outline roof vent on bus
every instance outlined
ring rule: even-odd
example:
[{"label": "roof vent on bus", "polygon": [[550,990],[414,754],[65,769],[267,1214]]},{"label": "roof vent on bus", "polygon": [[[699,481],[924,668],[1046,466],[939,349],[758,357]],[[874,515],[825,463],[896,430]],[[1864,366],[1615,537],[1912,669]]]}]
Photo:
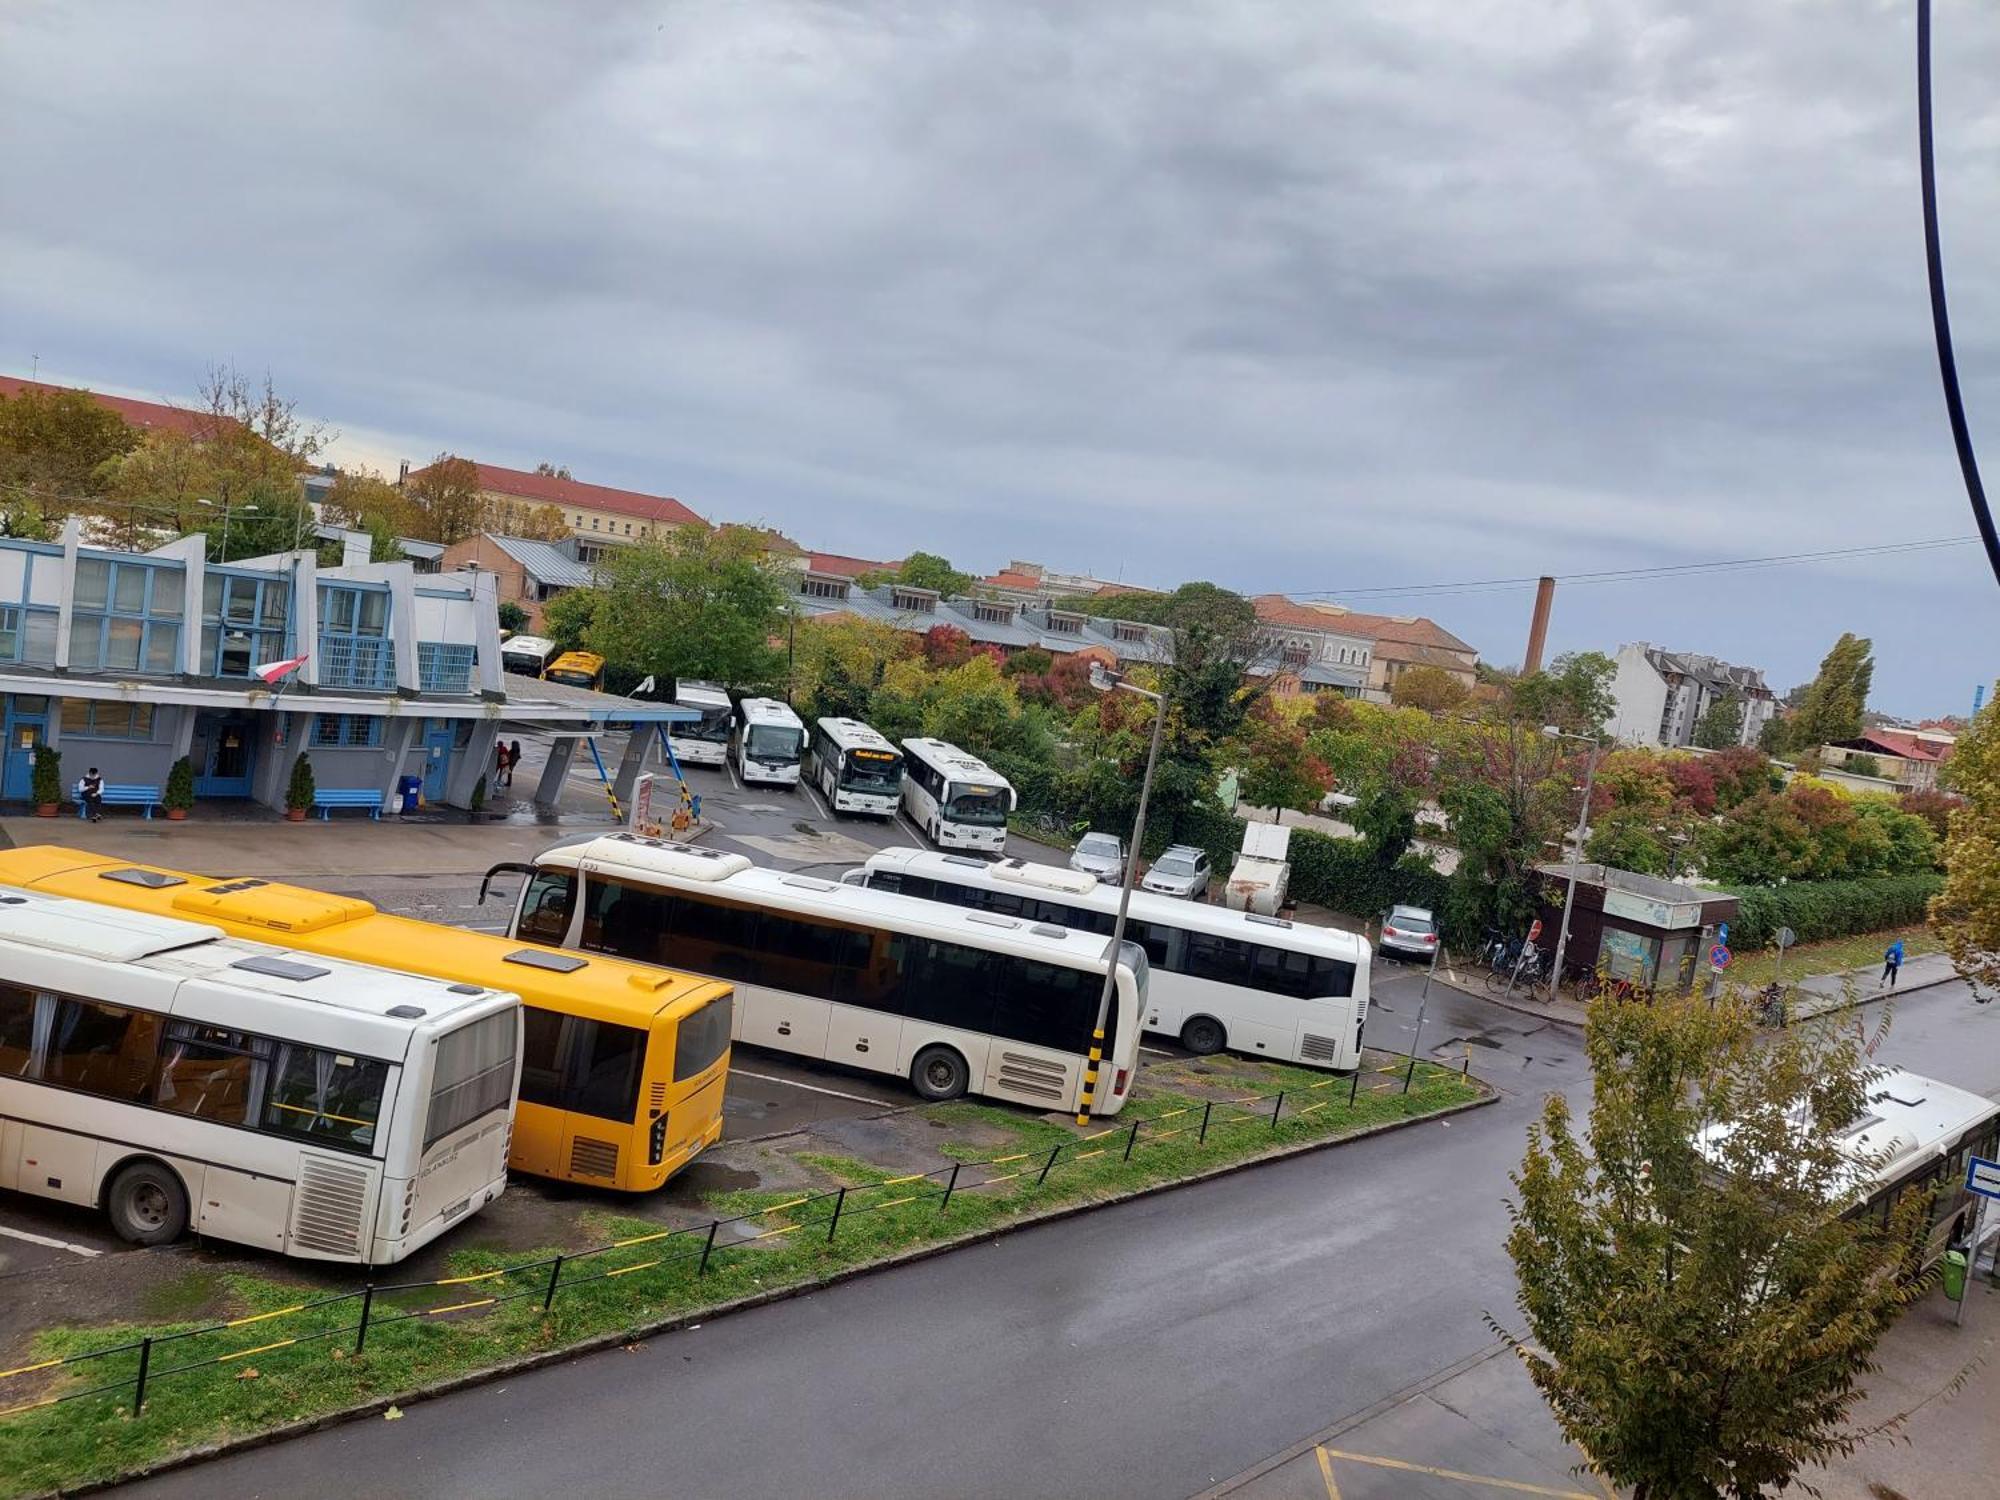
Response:
[{"label": "roof vent on bus", "polygon": [[293,981],[303,982],[327,976],[332,970],[279,956],[259,954],[234,961],[230,967],[240,970]]},{"label": "roof vent on bus", "polygon": [[988,861],[960,854],[946,854],[941,857],[943,862],[959,866],[981,869],[988,868]]},{"label": "roof vent on bus", "polygon": [[402,1003],[388,1009],[384,1014],[389,1017],[400,1019],[414,1020],[423,1018],[427,1013],[423,1008],[412,1004]]},{"label": "roof vent on bus", "polygon": [[1270,926],[1289,929],[1293,926],[1292,921],[1270,915],[1247,912],[1243,914],[1248,921]]},{"label": "roof vent on bus", "polygon": [[1031,863],[1017,859],[1004,859],[987,866],[993,878],[1072,895],[1084,895],[1097,890],[1099,883],[1094,876],[1078,871]]},{"label": "roof vent on bus", "polygon": [[1047,923],[1036,923],[1029,929],[1032,933],[1042,936],[1058,938],[1067,938],[1070,931],[1066,928],[1058,925]]},{"label": "roof vent on bus", "polygon": [[456,983],[447,987],[450,993],[466,995],[476,995],[484,993],[483,987],[465,983]]},{"label": "roof vent on bus", "polygon": [[817,891],[833,891],[839,889],[838,884],[814,877],[794,875],[783,878],[781,883],[785,885]]},{"label": "roof vent on bus", "polygon": [[964,914],[967,921],[1007,929],[1018,929],[1021,924],[1015,919],[991,913],[972,911]]},{"label": "roof vent on bus", "polygon": [[522,949],[506,955],[503,961],[560,973],[572,973],[587,966],[588,960],[570,954],[534,949]]},{"label": "roof vent on bus", "polygon": [[150,889],[161,889],[186,884],[185,877],[164,872],[137,868],[121,868],[100,873],[100,878],[139,886]]},{"label": "roof vent on bus", "polygon": [[7,896],[0,896],[0,904],[11,905],[23,905],[27,904],[27,897],[9,895]]},{"label": "roof vent on bus", "polygon": [[708,882],[720,882],[754,866],[746,856],[665,840],[656,840],[622,833],[605,836],[574,851],[584,858],[600,857],[627,869],[655,872]]}]

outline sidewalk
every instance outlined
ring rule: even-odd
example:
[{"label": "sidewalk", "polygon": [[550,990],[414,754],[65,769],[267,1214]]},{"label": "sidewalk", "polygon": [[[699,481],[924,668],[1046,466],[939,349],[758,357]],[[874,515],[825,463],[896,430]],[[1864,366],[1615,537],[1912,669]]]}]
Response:
[{"label": "sidewalk", "polygon": [[[1845,1008],[1912,993],[1956,981],[1959,977],[1947,954],[1936,953],[1917,956],[1904,964],[1898,985],[1892,990],[1879,986],[1879,966],[1804,977],[1792,982],[1791,1020],[1796,1022]],[[1582,1028],[1587,1012],[1586,1004],[1567,997],[1548,999],[1523,985],[1504,995],[1485,989],[1485,970],[1439,963],[1437,980],[1471,997],[1539,1019]]]},{"label": "sidewalk", "polygon": [[257,876],[309,884],[377,875],[477,876],[501,860],[533,858],[566,833],[609,832],[614,826],[607,815],[465,821],[462,814],[371,820],[349,814],[324,822],[314,818],[294,824],[277,817],[255,820],[193,818],[180,822],[123,815],[94,825],[74,818],[0,817],[0,848],[49,844],[151,864],[206,873]]}]

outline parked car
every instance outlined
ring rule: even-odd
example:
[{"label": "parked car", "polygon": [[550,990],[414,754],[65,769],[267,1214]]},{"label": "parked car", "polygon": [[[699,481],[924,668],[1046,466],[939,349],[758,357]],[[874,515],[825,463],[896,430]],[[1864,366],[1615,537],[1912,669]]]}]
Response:
[{"label": "parked car", "polygon": [[1125,853],[1122,840],[1118,835],[1093,831],[1083,835],[1069,859],[1069,868],[1093,875],[1101,882],[1116,884],[1123,879]]},{"label": "parked car", "polygon": [[1211,875],[1210,861],[1203,850],[1189,845],[1172,845],[1152,865],[1140,883],[1142,888],[1148,891],[1177,898],[1194,899],[1205,894]]},{"label": "parked car", "polygon": [[1377,946],[1382,950],[1403,957],[1429,962],[1435,954],[1439,940],[1433,913],[1428,909],[1406,905],[1396,905],[1384,916]]}]

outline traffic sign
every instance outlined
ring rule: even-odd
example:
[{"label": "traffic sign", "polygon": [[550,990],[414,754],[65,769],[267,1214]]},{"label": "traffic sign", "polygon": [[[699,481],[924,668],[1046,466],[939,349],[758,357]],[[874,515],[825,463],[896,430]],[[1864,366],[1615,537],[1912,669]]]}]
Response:
[{"label": "traffic sign", "polygon": [[1542,921],[1538,917],[1532,921],[1526,940],[1531,943],[1537,941],[1541,935],[1543,927]]},{"label": "traffic sign", "polygon": [[1712,946],[1709,952],[1709,959],[1711,966],[1715,971],[1720,972],[1728,967],[1732,959],[1732,952],[1725,944],[1718,942]]},{"label": "traffic sign", "polygon": [[2000,1163],[1974,1156],[1970,1159],[1966,1184],[1967,1190],[1985,1198],[2000,1198]]},{"label": "traffic sign", "polygon": [[1788,926],[1781,926],[1775,936],[1776,945],[1782,950],[1794,945],[1797,940],[1795,931]]},{"label": "traffic sign", "polygon": [[1720,944],[1726,944],[1729,936],[1729,926],[1727,922],[1719,922],[1717,925],[1717,938]]}]

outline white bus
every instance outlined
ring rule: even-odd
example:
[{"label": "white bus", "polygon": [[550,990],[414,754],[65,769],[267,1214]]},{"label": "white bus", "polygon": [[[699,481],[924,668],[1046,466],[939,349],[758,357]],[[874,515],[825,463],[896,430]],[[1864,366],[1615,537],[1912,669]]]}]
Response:
[{"label": "white bus", "polygon": [[[1930,1267],[1954,1244],[1963,1245],[1969,1237],[1977,1201],[1966,1187],[1970,1157],[1993,1160],[2000,1149],[2000,1102],[1902,1069],[1884,1069],[1869,1083],[1865,1112],[1838,1130],[1840,1150],[1854,1163],[1848,1182],[1825,1185],[1829,1197],[1847,1201],[1846,1215],[1886,1223],[1893,1205],[1909,1190],[1936,1191],[1919,1267]],[[1730,1126],[1709,1126],[1697,1136],[1697,1150],[1716,1163]]]},{"label": "white bus", "polygon": [[865,723],[850,718],[821,718],[815,723],[808,753],[808,775],[834,813],[855,812],[893,818],[900,803],[903,777],[903,758],[890,741]]},{"label": "white bus", "polygon": [[913,824],[940,847],[1000,851],[1005,847],[1007,814],[1015,808],[1016,794],[1004,777],[973,755],[948,742],[933,738],[913,738],[902,741],[906,762],[902,793],[904,810]]},{"label": "white bus", "polygon": [[805,735],[804,725],[788,705],[773,699],[749,698],[742,700],[738,710],[739,721],[732,754],[738,776],[746,784],[759,783],[796,787],[800,779]]},{"label": "white bus", "polygon": [[539,678],[557,653],[556,643],[551,640],[524,634],[515,634],[502,643],[501,658],[504,672]]},{"label": "white bus", "polygon": [[[1079,1110],[1110,954],[1102,935],[972,912],[755,866],[740,855],[621,833],[545,852],[526,881],[516,914],[553,908],[569,913],[564,945],[726,978],[735,986],[734,1040],[900,1077],[928,1100],[977,1093],[1045,1110]],[[1134,1077],[1147,982],[1146,956],[1129,942],[1119,965],[1091,1112],[1112,1116],[1124,1106]]]},{"label": "white bus", "polygon": [[[1344,1071],[1358,1067],[1370,992],[1371,948],[1365,940],[1350,933],[1134,891],[1125,936],[1147,953],[1150,969],[1145,1029],[1174,1036],[1197,1055],[1227,1049]],[[998,914],[1109,935],[1115,922],[1120,890],[1084,873],[1009,858],[994,862],[905,848],[881,852],[843,878],[852,883]]]},{"label": "white bus", "polygon": [[217,927],[0,887],[0,1187],[104,1210],[120,1237],[142,1246],[169,1242],[185,1230],[303,1258],[382,1265],[402,1259],[502,1193],[520,1060],[521,1004],[514,994],[419,977],[224,936]]},{"label": "white bus", "polygon": [[680,682],[676,687],[672,701],[677,706],[695,711],[701,716],[697,721],[675,723],[669,726],[669,741],[675,756],[681,763],[721,767],[728,758],[733,715],[731,700],[726,689],[716,684],[703,682]]}]

